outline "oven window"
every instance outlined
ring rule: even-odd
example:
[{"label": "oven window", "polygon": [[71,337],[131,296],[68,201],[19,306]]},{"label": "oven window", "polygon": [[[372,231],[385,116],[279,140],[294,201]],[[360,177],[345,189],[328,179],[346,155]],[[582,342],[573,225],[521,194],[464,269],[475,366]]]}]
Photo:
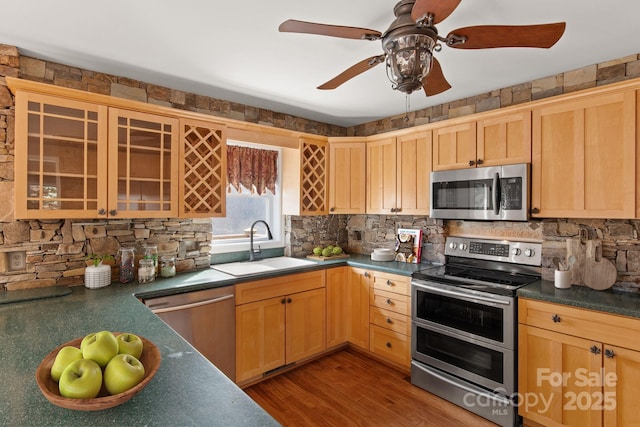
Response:
[{"label": "oven window", "polygon": [[500,352],[417,326],[416,331],[417,335],[416,340],[416,351],[421,354],[425,355],[499,383],[503,383],[504,371],[503,373],[504,354]]},{"label": "oven window", "polygon": [[417,318],[486,338],[502,343],[504,339],[504,313],[503,309],[450,297],[430,293],[418,290],[417,294],[416,313]]},{"label": "oven window", "polygon": [[433,209],[448,209],[455,210],[459,209],[466,210],[493,210],[493,201],[492,192],[493,180],[489,179],[478,180],[443,182],[433,182]]}]

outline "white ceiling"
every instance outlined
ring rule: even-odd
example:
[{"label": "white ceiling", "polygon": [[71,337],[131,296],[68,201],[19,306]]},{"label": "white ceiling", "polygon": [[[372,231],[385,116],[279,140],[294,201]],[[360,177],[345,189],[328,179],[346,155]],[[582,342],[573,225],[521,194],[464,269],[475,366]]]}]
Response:
[{"label": "white ceiling", "polygon": [[[355,63],[382,52],[380,42],[278,32],[279,24],[289,18],[330,24],[363,27],[384,32],[393,19],[394,0],[325,0],[312,2],[296,0],[239,0],[222,2],[218,0],[111,0],[107,2],[20,0],[0,0],[3,18],[0,27],[0,43],[17,46],[22,54],[232,101],[343,126],[348,126],[405,113],[405,94],[392,90],[382,64],[333,90],[322,91],[315,88]],[[454,88],[428,99],[421,90],[410,96],[411,111],[525,82],[640,52],[639,24],[640,0],[464,0],[451,16],[437,26],[441,36],[462,26],[495,24],[520,25],[567,21],[567,27],[563,38],[550,50],[517,48],[474,50],[444,48],[437,56],[447,79]]]}]

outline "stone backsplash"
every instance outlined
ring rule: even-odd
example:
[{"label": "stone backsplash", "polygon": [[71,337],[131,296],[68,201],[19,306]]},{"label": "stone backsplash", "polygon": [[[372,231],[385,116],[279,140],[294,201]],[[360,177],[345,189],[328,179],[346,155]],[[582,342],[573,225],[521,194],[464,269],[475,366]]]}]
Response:
[{"label": "stone backsplash", "polygon": [[[13,290],[59,285],[83,285],[87,254],[110,255],[115,258],[105,262],[113,265],[112,272],[112,280],[118,280],[118,252],[121,247],[134,247],[137,260],[144,255],[144,245],[158,245],[158,255],[174,255],[176,259],[176,271],[186,271],[208,267],[210,260],[211,220],[154,219],[136,219],[130,220],[85,221],[77,220],[46,220],[16,221],[2,225],[3,246],[0,255],[0,289]],[[24,253],[26,257],[26,267],[15,269],[8,262],[9,255],[15,253]]]},{"label": "stone backsplash", "polygon": [[339,243],[349,253],[369,254],[379,247],[395,249],[397,228],[423,229],[422,262],[444,263],[444,244],[446,236],[453,235],[483,238],[524,240],[542,242],[542,279],[553,280],[555,268],[552,261],[555,256],[565,260],[567,256],[567,239],[579,238],[583,229],[588,239],[598,239],[602,241],[602,256],[616,264],[618,277],[614,287],[618,290],[640,292],[640,220],[547,219],[524,222],[488,222],[445,220],[434,220],[424,216],[346,215],[313,217],[288,217],[287,226],[288,256],[304,256],[310,253],[315,246]]}]

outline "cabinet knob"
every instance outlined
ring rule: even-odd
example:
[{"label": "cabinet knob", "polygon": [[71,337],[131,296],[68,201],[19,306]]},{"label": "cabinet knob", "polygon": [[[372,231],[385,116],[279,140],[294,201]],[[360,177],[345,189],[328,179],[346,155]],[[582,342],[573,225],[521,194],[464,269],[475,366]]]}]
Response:
[{"label": "cabinet knob", "polygon": [[288,298],[287,301],[287,303],[292,303],[292,299],[290,298]]},{"label": "cabinet knob", "polygon": [[98,214],[101,215],[106,215],[106,210],[103,208],[102,208],[98,210]]},{"label": "cabinet knob", "polygon": [[387,342],[386,345],[387,348],[391,348],[392,346],[393,345],[389,342]]},{"label": "cabinet knob", "polygon": [[330,207],[330,212],[334,212],[335,210],[335,209],[333,206],[331,209]]},{"label": "cabinet knob", "polygon": [[535,207],[533,209],[532,207],[530,211],[532,214],[536,214],[540,213],[540,212],[539,208]]},{"label": "cabinet knob", "polygon": [[593,354],[597,355],[601,353],[601,351],[599,347],[595,345],[594,344],[591,348],[590,346],[590,352]]},{"label": "cabinet knob", "polygon": [[109,211],[109,215],[112,216],[117,216],[117,210],[113,209]]},{"label": "cabinet knob", "polygon": [[391,299],[387,299],[386,302],[388,305],[393,305],[393,301]]},{"label": "cabinet knob", "polygon": [[367,272],[365,272],[364,275],[364,277],[368,277],[366,278],[370,277],[370,274]]},{"label": "cabinet knob", "polygon": [[281,303],[281,304],[285,305],[283,304],[286,304],[286,298],[282,298]]},{"label": "cabinet knob", "polygon": [[391,280],[387,280],[386,283],[388,286],[393,286],[393,282]]},{"label": "cabinet knob", "polygon": [[482,159],[478,159],[477,161],[477,165],[481,165],[483,164],[483,160]]},{"label": "cabinet knob", "polygon": [[613,358],[615,356],[615,352],[614,351],[609,349],[605,349],[604,353],[606,358]]},{"label": "cabinet knob", "polygon": [[561,319],[559,315],[558,314],[554,314],[552,317],[552,321],[555,323],[557,323],[561,322]]},{"label": "cabinet knob", "polygon": [[475,165],[475,161],[473,160],[471,160],[468,162],[469,166],[473,166]]},{"label": "cabinet knob", "polygon": [[392,319],[388,318],[387,317],[386,321],[388,324],[392,324],[393,323]]}]

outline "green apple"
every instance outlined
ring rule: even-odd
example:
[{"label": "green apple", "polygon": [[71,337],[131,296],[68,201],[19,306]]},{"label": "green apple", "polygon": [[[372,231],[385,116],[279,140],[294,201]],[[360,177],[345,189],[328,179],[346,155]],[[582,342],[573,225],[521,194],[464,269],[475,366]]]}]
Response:
[{"label": "green apple", "polygon": [[323,248],[321,247],[315,247],[313,250],[313,254],[318,256],[322,254],[322,252]]},{"label": "green apple", "polygon": [[51,377],[55,382],[59,382],[61,374],[68,365],[77,360],[83,359],[82,352],[79,348],[72,346],[66,346],[59,350],[56,356],[53,364],[51,368]]},{"label": "green apple", "polygon": [[101,331],[94,334],[89,334],[81,343],[81,348],[84,359],[90,359],[96,361],[101,368],[104,368],[108,363],[118,352],[119,347],[118,342],[114,334],[109,331]]},{"label": "green apple", "polygon": [[104,374],[104,384],[108,392],[113,395],[127,391],[138,384],[143,380],[145,372],[143,364],[136,358],[128,354],[118,354],[110,360],[105,369]]},{"label": "green apple", "polygon": [[335,246],[332,251],[332,254],[335,255],[339,255],[343,253],[343,251],[341,247],[337,246]]},{"label": "green apple", "polygon": [[119,347],[118,354],[129,354],[138,359],[139,359],[142,353],[143,349],[143,343],[141,339],[137,336],[133,334],[129,333],[123,333],[116,337]]},{"label": "green apple", "polygon": [[59,384],[60,395],[67,398],[88,399],[96,397],[101,389],[103,376],[101,368],[95,361],[87,359],[80,359],[71,363],[65,368],[60,377]]}]

